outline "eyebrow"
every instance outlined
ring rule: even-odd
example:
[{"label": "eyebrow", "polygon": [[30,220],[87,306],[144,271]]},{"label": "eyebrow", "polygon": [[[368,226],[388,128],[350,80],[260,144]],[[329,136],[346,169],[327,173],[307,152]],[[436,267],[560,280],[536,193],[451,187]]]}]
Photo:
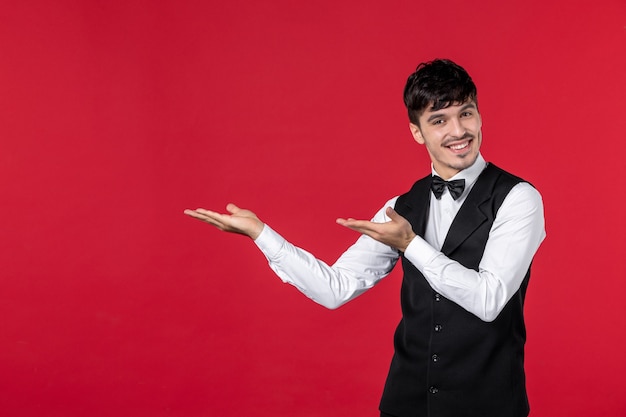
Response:
[{"label": "eyebrow", "polygon": [[476,106],[474,102],[469,102],[460,109],[462,111],[472,108],[470,109],[476,109]]},{"label": "eyebrow", "polygon": [[[476,109],[476,104],[475,106],[474,102],[470,102],[461,107],[460,111],[464,111],[468,109]],[[431,121],[444,116],[444,114],[442,113],[435,113],[430,116],[427,120],[427,122],[431,122]]]}]

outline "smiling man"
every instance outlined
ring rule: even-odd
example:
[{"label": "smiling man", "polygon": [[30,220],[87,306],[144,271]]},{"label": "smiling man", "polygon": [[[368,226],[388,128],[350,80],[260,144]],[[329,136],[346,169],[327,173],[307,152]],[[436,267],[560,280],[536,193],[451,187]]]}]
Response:
[{"label": "smiling man", "polygon": [[448,59],[422,63],[408,79],[404,92],[404,101],[408,111],[410,131],[418,144],[424,145],[432,161],[431,174],[417,181],[407,193],[391,199],[371,220],[337,219],[338,223],[363,234],[331,267],[290,243],[264,223],[251,211],[227,204],[228,215],[203,209],[185,210],[186,214],[207,222],[222,230],[250,236],[266,257],[271,267],[282,280],[295,286],[313,300],[329,308],[336,308],[358,296],[389,274],[399,259],[404,271],[401,293],[402,318],[394,336],[395,349],[380,405],[381,417],[526,417],[529,412],[524,369],[524,346],[526,337],[523,308],[532,259],[545,236],[541,195],[529,183],[485,161],[480,153],[482,120],[478,108],[476,87],[465,70]]}]

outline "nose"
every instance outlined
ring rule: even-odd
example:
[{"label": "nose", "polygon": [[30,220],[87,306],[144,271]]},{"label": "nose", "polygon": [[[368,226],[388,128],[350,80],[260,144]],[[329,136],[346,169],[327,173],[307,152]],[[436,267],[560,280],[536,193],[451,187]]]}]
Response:
[{"label": "nose", "polygon": [[449,126],[450,126],[450,134],[458,138],[460,138],[465,135],[466,131],[466,130],[460,118],[456,117],[451,119]]}]

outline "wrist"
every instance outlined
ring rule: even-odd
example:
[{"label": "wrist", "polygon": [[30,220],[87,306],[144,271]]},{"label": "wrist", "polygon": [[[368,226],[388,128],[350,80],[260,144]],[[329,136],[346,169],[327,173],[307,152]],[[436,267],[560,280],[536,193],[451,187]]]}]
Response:
[{"label": "wrist", "polygon": [[259,220],[251,230],[249,231],[248,235],[252,240],[256,240],[260,235],[262,232],[264,228],[264,223]]},{"label": "wrist", "polygon": [[416,236],[413,232],[411,235],[407,237],[402,248],[397,248],[402,252],[406,252],[407,249],[411,243],[415,238]]}]

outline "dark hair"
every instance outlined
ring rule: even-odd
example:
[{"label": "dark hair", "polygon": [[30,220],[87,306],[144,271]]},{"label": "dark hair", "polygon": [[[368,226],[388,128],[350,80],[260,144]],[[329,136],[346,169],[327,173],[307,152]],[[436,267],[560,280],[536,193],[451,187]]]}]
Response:
[{"label": "dark hair", "polygon": [[419,64],[414,73],[409,76],[404,91],[404,101],[411,123],[419,125],[419,118],[429,106],[434,111],[449,107],[450,105],[463,103],[472,99],[478,107],[476,86],[467,72],[461,67],[450,60],[442,59],[437,59],[432,61]]}]

